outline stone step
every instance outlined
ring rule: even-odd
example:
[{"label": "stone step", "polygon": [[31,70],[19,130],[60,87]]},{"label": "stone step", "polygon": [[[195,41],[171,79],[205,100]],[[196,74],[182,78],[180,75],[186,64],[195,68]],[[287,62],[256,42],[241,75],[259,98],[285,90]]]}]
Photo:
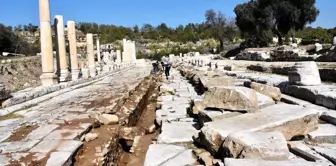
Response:
[{"label": "stone step", "polygon": [[309,141],[316,143],[330,143],[335,144],[336,142],[336,126],[329,124],[319,124],[317,130],[312,132],[308,134],[308,137]]},{"label": "stone step", "polygon": [[325,161],[327,163],[332,164],[331,162],[319,154],[315,151],[313,150],[302,142],[300,141],[291,141],[287,143],[290,150],[293,154],[297,155],[308,161],[312,161],[313,162],[321,160]]},{"label": "stone step", "polygon": [[249,113],[229,118],[222,119],[211,122],[206,123],[202,129],[199,135],[201,141],[208,151],[212,153],[216,153],[221,146],[227,136],[231,133],[239,131],[262,131],[267,132],[274,131],[278,131],[282,132],[287,140],[290,140],[292,137],[300,135],[305,135],[317,129],[318,121],[318,113],[316,110],[302,107],[302,106],[283,104],[278,104],[276,105],[270,106],[261,110],[261,112],[253,113]]},{"label": "stone step", "polygon": [[157,141],[158,143],[163,144],[182,143],[192,143],[193,141],[192,136],[197,133],[198,133],[197,128],[199,128],[199,124],[194,122],[163,122],[161,129],[162,131],[160,135],[158,136]]}]

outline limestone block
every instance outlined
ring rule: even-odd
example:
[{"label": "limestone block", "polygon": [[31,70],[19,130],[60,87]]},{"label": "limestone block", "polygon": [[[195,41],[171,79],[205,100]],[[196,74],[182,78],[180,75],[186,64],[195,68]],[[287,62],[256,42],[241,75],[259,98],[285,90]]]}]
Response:
[{"label": "limestone block", "polygon": [[323,48],[323,46],[321,44],[317,43],[315,43],[315,51],[318,52],[322,50]]},{"label": "limestone block", "polygon": [[290,154],[287,146],[287,142],[284,136],[279,132],[240,132],[236,133],[231,133],[225,140],[223,146],[223,153],[219,154],[223,157],[244,158],[252,159],[275,160],[285,160],[289,158]]},{"label": "limestone block", "polygon": [[301,106],[284,104],[278,104],[271,106],[267,107],[256,113],[249,113],[229,118],[221,119],[211,122],[206,123],[202,129],[199,136],[203,145],[212,153],[216,153],[226,137],[231,133],[241,131],[251,131],[249,132],[261,131],[266,132],[279,131],[285,136],[286,140],[290,140],[293,137],[299,135],[305,135],[317,129],[318,121],[318,111],[310,108],[306,108]]},{"label": "limestone block", "polygon": [[332,163],[328,160],[319,154],[315,151],[313,150],[302,142],[300,141],[290,141],[289,143],[288,141],[288,146],[291,152],[296,155],[301,157],[309,161],[317,161],[322,160],[332,165]]},{"label": "limestone block", "polygon": [[114,115],[107,114],[103,114],[98,117],[100,122],[105,125],[109,125],[116,124],[120,121],[119,120],[118,116]]},{"label": "limestone block", "polygon": [[205,97],[203,98],[205,99],[200,102],[195,102],[195,106],[193,110],[195,112],[197,112],[206,108],[213,108],[224,109],[232,111],[240,111],[253,112],[257,112],[259,107],[258,103],[257,92],[252,89],[241,87],[228,86],[226,87],[222,86],[220,87],[212,87],[208,89],[209,90],[205,92]]},{"label": "limestone block", "polygon": [[86,137],[84,137],[86,142],[89,142],[98,138],[98,135],[94,133],[89,133],[84,136]]},{"label": "limestone block", "polygon": [[289,83],[296,85],[309,86],[316,85],[320,85],[321,83],[321,81],[319,71],[315,61],[310,61],[308,62],[298,62],[293,66],[291,72],[290,70],[288,74],[289,78]]},{"label": "limestone block", "polygon": [[162,164],[172,158],[173,158],[186,150],[185,147],[181,146],[172,145],[164,144],[151,144],[147,152],[144,164],[144,166],[157,166]]},{"label": "limestone block", "polygon": [[215,121],[216,120],[220,119],[229,118],[235,116],[237,116],[243,114],[238,112],[234,112],[218,110],[204,109],[206,110],[201,110],[198,115],[198,118],[199,122],[202,126],[207,122]]},{"label": "limestone block", "polygon": [[312,146],[311,148],[318,153],[325,157],[329,160],[334,164],[336,163],[336,149],[334,147],[332,148],[327,147],[323,146]]},{"label": "limestone block", "polygon": [[281,97],[281,93],[280,89],[276,87],[270,86],[263,84],[252,82],[244,82],[244,86],[245,86],[252,89],[256,90],[258,92],[270,97],[274,100],[276,101],[280,101]]}]

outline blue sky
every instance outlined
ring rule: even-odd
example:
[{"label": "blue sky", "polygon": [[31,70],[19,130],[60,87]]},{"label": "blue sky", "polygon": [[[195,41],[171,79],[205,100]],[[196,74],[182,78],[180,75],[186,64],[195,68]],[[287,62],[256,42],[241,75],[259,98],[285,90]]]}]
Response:
[{"label": "blue sky", "polygon": [[[149,23],[155,25],[164,22],[170,26],[175,27],[181,24],[201,22],[204,20],[204,14],[207,9],[221,10],[226,16],[234,16],[233,8],[238,4],[248,0],[50,0],[51,6],[51,18],[55,15],[63,15],[65,20],[73,20],[77,22],[95,22],[101,24],[111,24],[127,26],[132,26],[136,24],[141,26],[145,23]],[[38,8],[38,0],[1,0],[0,19],[0,23],[14,26],[18,24],[25,24],[32,23],[36,25],[39,25]],[[312,26],[321,26],[327,28],[331,28],[336,27],[336,20],[335,13],[336,0],[317,0],[317,6],[321,11],[317,20]]]}]

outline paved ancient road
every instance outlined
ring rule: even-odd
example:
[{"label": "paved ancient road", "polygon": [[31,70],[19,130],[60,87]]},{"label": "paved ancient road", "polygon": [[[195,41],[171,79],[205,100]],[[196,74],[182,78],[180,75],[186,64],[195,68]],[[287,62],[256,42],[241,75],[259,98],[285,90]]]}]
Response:
[{"label": "paved ancient road", "polygon": [[14,114],[5,119],[0,120],[0,166],[5,165],[23,163],[36,165],[37,160],[39,164],[54,165],[61,165],[69,161],[75,151],[82,145],[82,141],[77,141],[81,135],[89,130],[92,124],[89,120],[88,116],[88,112],[92,110],[98,110],[109,109],[104,106],[112,106],[116,99],[121,97],[135,87],[144,77],[149,75],[151,69],[148,67],[135,67],[125,72],[106,77],[100,81],[89,85],[60,95],[26,109],[18,111]]}]

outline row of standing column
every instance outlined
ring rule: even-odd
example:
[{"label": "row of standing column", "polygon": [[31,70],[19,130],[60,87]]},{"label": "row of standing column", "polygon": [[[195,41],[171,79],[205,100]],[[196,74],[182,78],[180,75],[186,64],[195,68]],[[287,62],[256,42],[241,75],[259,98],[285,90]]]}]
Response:
[{"label": "row of standing column", "polygon": [[[52,36],[52,32],[50,20],[50,13],[49,0],[39,0],[40,22],[40,35],[42,67],[42,74],[40,78],[42,85],[46,86],[56,84],[59,82],[57,81],[63,82],[73,80],[78,80],[81,71],[84,78],[90,77],[95,77],[97,72],[94,51],[93,34],[89,32],[86,36],[87,48],[87,60],[88,64],[83,66],[79,67],[77,57],[77,45],[75,23],[74,21],[68,21],[67,24],[68,29],[69,51],[70,57],[69,55],[70,62],[71,72],[69,71],[68,60],[66,50],[64,30],[64,23],[63,16],[59,15],[55,16],[55,23],[57,43],[57,49],[56,53],[57,61],[57,75],[54,71],[54,60],[53,53]],[[100,44],[98,36],[96,41],[97,47],[97,58],[99,63],[101,62],[100,51]]]}]

